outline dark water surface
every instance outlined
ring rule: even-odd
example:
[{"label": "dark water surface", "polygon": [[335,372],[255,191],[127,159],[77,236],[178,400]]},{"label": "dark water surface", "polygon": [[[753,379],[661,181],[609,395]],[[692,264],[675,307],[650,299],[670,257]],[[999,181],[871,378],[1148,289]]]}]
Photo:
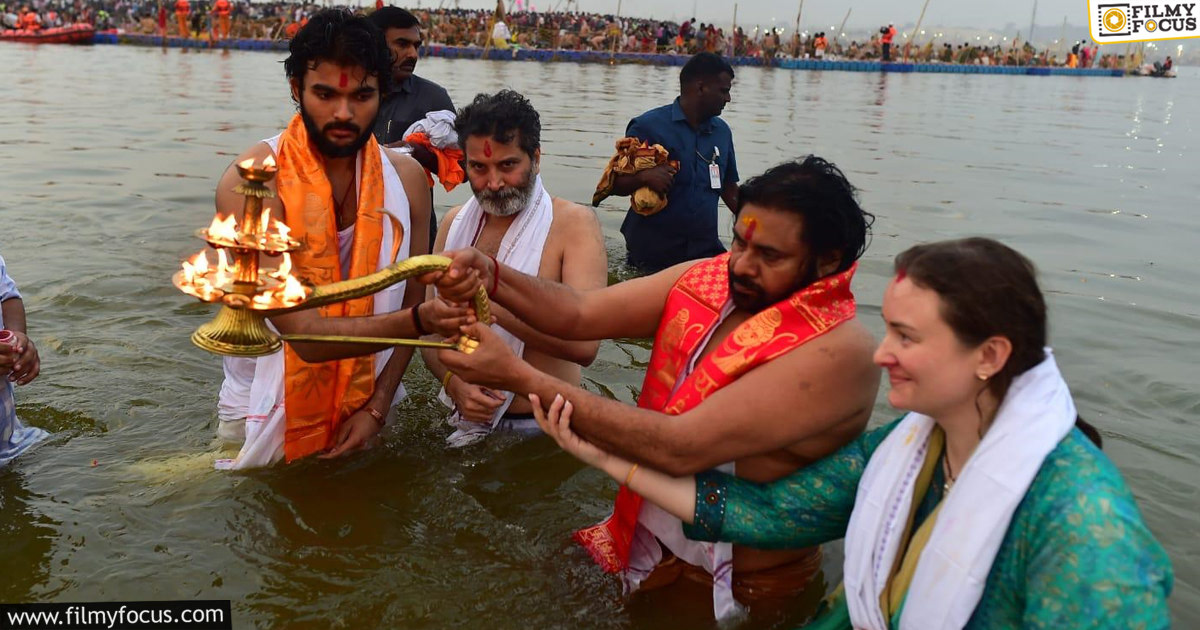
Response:
[{"label": "dark water surface", "polygon": [[[0,248],[24,293],[44,375],[17,394],[21,416],[57,436],[0,473],[0,601],[93,601],[147,599],[232,599],[237,627],[449,627],[660,627],[674,617],[624,605],[617,585],[596,570],[567,534],[606,515],[614,485],[541,439],[522,443],[504,437],[463,451],[447,451],[433,381],[421,365],[409,371],[410,397],[381,449],[341,462],[310,462],[247,474],[215,473],[210,464],[220,360],[191,346],[187,336],[215,311],[178,293],[168,282],[180,259],[201,246],[190,235],[210,220],[215,181],[234,154],[283,128],[292,110],[276,54],[17,45],[0,44],[0,67],[7,68],[0,98]],[[1050,297],[1054,346],[1083,416],[1096,424],[1175,564],[1177,582],[1171,605],[1179,628],[1200,627],[1200,492],[1200,398],[1196,362],[1200,339],[1196,160],[1200,150],[1200,73],[1185,68],[1177,80],[916,74],[888,75],[739,69],[732,102],[724,116],[734,130],[740,173],[748,177],[787,157],[813,152],[837,162],[862,190],[862,204],[878,215],[875,236],[854,283],[863,317],[878,334],[880,298],[894,255],[915,242],[978,234],[1001,238],[1038,262]],[[552,194],[587,202],[606,158],[629,117],[674,97],[677,70],[657,67],[483,62],[422,60],[418,72],[445,85],[460,106],[477,92],[510,86],[527,94],[543,114],[543,177]],[[643,343],[604,343],[599,360],[584,373],[590,389],[632,402],[649,352]],[[615,273],[622,274],[621,203],[614,199],[599,208]],[[437,196],[439,213],[468,196],[465,188]],[[874,421],[895,417],[881,395]]]}]

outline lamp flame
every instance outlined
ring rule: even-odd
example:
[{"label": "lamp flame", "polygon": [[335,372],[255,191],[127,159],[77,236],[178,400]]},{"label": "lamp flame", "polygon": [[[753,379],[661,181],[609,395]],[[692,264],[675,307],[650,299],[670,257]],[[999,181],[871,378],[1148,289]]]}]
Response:
[{"label": "lamp flame", "polygon": [[221,239],[234,242],[238,242],[238,228],[236,220],[232,214],[222,219],[218,216],[214,216],[213,220],[207,231],[208,237],[212,239]]},{"label": "lamp flame", "polygon": [[277,231],[280,239],[285,242],[289,239],[290,229],[286,224],[276,219],[271,221],[271,224],[273,229]]},{"label": "lamp flame", "polygon": [[206,252],[202,250],[195,255],[191,260],[191,265],[196,275],[203,276],[208,273],[209,267]]},{"label": "lamp flame", "polygon": [[303,285],[293,276],[289,275],[285,277],[283,286],[279,293],[281,300],[288,305],[293,305],[302,301],[307,297]]},{"label": "lamp flame", "polygon": [[252,169],[254,162],[254,158],[248,158],[238,163],[238,166],[244,169]]},{"label": "lamp flame", "polygon": [[286,281],[286,277],[290,276],[292,265],[291,259],[289,253],[284,253],[282,256],[282,260],[277,270],[269,275],[274,278]]},{"label": "lamp flame", "polygon": [[273,156],[268,155],[264,160],[263,165],[264,169],[268,170],[272,170],[276,168],[276,163]]}]

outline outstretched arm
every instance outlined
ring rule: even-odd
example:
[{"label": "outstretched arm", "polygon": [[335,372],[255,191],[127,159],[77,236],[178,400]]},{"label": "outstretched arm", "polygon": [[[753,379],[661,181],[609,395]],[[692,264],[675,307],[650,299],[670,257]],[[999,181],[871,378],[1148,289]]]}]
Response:
[{"label": "outstretched arm", "polygon": [[441,294],[451,300],[464,301],[470,298],[481,284],[488,290],[489,297],[498,302],[534,329],[551,336],[568,340],[594,340],[625,337],[642,338],[654,336],[669,290],[692,263],[683,263],[653,275],[634,279],[596,290],[582,291],[568,285],[544,280],[520,272],[501,264],[497,267],[490,258],[474,248],[465,248],[444,253],[454,261],[448,271],[423,276],[422,281],[436,283]]},{"label": "outstretched arm", "polygon": [[[439,353],[440,361],[471,383],[551,400],[560,394],[573,403],[575,431],[605,450],[674,475],[692,474],[741,457],[772,451],[823,434],[842,436],[863,426],[870,413],[879,376],[869,359],[869,351],[847,347],[849,340],[832,338],[837,329],[753,370],[710,395],[704,402],[684,414],[672,415],[635,407],[590,393],[536,369],[514,355],[487,326],[475,324],[463,330],[482,342],[472,355],[447,350]],[[847,383],[855,385],[851,395],[846,394]]]}]

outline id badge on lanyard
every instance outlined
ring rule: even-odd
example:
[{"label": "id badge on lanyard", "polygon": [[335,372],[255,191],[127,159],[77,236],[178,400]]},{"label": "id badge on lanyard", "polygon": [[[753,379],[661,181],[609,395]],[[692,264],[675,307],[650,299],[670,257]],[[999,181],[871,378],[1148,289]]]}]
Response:
[{"label": "id badge on lanyard", "polygon": [[[711,188],[715,190],[720,190],[722,186],[719,166],[715,160],[720,156],[719,148],[714,146],[713,158],[705,160],[708,162],[708,168]],[[703,155],[696,152],[703,160]]]}]

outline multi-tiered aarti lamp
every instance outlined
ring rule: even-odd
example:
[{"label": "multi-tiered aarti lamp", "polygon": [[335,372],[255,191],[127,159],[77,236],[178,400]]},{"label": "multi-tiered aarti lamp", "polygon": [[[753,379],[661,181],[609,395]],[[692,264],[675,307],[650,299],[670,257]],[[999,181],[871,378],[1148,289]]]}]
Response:
[{"label": "multi-tiered aarti lamp", "polygon": [[[182,263],[182,269],[174,274],[173,282],[180,290],[205,302],[223,304],[214,319],[196,330],[191,337],[194,344],[212,353],[231,356],[260,356],[279,351],[283,341],[304,341],[454,348],[468,353],[477,347],[477,342],[464,336],[453,343],[391,338],[372,338],[318,335],[279,335],[266,325],[266,318],[289,312],[312,308],[369,295],[412,277],[447,268],[451,260],[442,256],[425,255],[406,259],[370,275],[321,286],[309,286],[293,275],[290,253],[303,246],[290,237],[286,224],[270,218],[269,210],[263,210],[263,199],[275,196],[266,185],[278,173],[274,161],[269,157],[258,167],[249,159],[235,165],[243,181],[234,191],[245,196],[243,217],[240,225],[234,216],[215,217],[209,227],[198,231],[196,235],[216,251],[216,263],[211,262],[205,249]],[[479,321],[490,321],[487,295],[481,288],[473,301]],[[260,268],[262,257],[280,260],[275,269]]]}]

